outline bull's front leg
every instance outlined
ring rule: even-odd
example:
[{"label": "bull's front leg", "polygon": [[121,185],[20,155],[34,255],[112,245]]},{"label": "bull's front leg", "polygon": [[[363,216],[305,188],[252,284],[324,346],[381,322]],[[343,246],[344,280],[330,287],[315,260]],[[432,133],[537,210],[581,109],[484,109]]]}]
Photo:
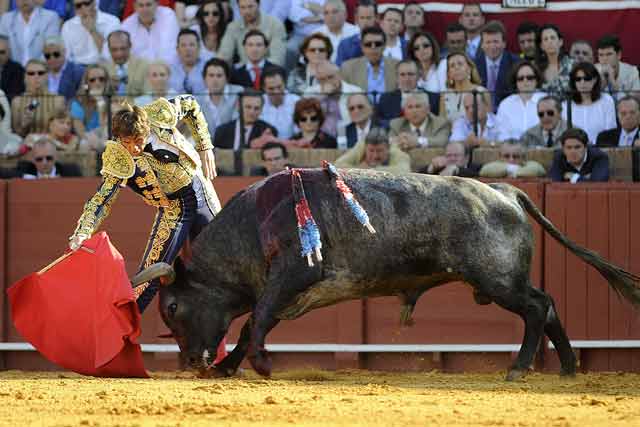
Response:
[{"label": "bull's front leg", "polygon": [[215,376],[222,376],[227,377],[232,376],[236,373],[239,366],[247,353],[251,336],[252,321],[251,317],[243,324],[238,341],[235,347],[220,363],[215,366]]},{"label": "bull's front leg", "polygon": [[280,286],[270,283],[265,289],[263,294],[258,301],[252,313],[252,326],[250,336],[250,340],[248,348],[247,357],[255,371],[264,376],[270,376],[272,365],[271,360],[265,348],[265,341],[266,335],[280,322],[275,316],[278,302]]}]

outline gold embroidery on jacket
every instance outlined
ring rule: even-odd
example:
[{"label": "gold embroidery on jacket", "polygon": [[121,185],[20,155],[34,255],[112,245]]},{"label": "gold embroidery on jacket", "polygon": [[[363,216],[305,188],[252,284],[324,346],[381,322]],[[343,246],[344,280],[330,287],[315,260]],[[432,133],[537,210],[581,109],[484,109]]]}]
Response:
[{"label": "gold embroidery on jacket", "polygon": [[102,222],[110,213],[112,204],[118,195],[121,185],[121,180],[112,176],[106,175],[100,188],[90,200],[86,202],[82,214],[79,219],[75,230],[72,237],[82,234],[90,236],[97,230]]},{"label": "gold embroidery on jacket", "polygon": [[102,155],[102,159],[103,165],[100,174],[104,176],[109,175],[126,180],[135,174],[135,163],[133,157],[125,147],[121,143],[114,141],[107,141],[106,148]]}]

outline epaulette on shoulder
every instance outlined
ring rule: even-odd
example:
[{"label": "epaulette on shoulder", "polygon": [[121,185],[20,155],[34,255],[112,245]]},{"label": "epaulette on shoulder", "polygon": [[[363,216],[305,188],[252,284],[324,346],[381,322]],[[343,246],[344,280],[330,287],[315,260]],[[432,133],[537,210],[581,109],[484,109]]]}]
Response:
[{"label": "epaulette on shoulder", "polygon": [[158,99],[144,106],[143,108],[147,114],[149,122],[152,127],[156,127],[164,129],[171,129],[176,126],[178,119],[178,113],[176,110],[176,106],[168,100],[164,98],[158,98]]},{"label": "epaulette on shoulder", "polygon": [[115,141],[107,141],[105,150],[102,155],[102,160],[103,164],[100,173],[102,175],[108,175],[123,179],[127,179],[134,175],[135,169],[135,163],[133,157],[123,145]]}]

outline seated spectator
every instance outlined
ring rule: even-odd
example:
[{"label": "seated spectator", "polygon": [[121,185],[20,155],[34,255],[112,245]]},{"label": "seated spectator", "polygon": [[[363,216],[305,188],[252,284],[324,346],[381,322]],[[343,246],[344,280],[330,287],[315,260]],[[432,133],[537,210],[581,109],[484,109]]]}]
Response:
[{"label": "seated spectator", "polygon": [[[365,94],[353,94],[348,97],[347,102],[351,123],[347,125],[344,132],[344,136],[339,137],[338,144],[339,148],[351,148],[359,142],[364,140],[372,127],[374,127],[373,118],[373,108],[369,99]],[[342,144],[340,138],[346,139]]]},{"label": "seated spectator", "polygon": [[287,90],[300,95],[315,83],[317,69],[318,65],[329,60],[333,52],[333,48],[330,40],[326,35],[319,33],[314,33],[305,38],[300,45],[299,52],[303,59],[303,63],[298,63],[295,68],[289,75],[287,83]]},{"label": "seated spectator", "polygon": [[35,142],[29,156],[32,161],[27,161],[23,160],[19,161],[16,167],[16,176],[25,179],[41,179],[65,177],[77,177],[82,176],[80,168],[74,164],[63,164],[56,161],[57,157],[55,144],[45,137]]},{"label": "seated spectator", "polygon": [[401,10],[395,7],[387,7],[381,15],[380,24],[381,29],[384,31],[386,38],[385,46],[383,56],[391,58],[400,61],[406,58],[407,41],[400,33],[403,27],[403,14]]},{"label": "seated spectator", "polygon": [[12,125],[15,133],[23,137],[30,133],[46,133],[50,117],[54,114],[54,112],[65,107],[65,102],[63,97],[50,94],[48,90],[47,77],[48,70],[46,63],[35,59],[27,62],[24,81],[25,85],[25,93],[14,98],[11,103],[11,109]]},{"label": "seated spectator", "polygon": [[640,76],[637,67],[621,61],[622,55],[622,47],[618,36],[614,35],[607,35],[598,40],[597,47],[598,62],[596,66],[602,78],[603,90],[611,94],[614,98],[619,99],[629,94],[640,92]]},{"label": "seated spectator", "polygon": [[261,147],[261,152],[262,166],[253,167],[251,171],[251,176],[269,176],[284,170],[288,167],[293,167],[287,162],[288,158],[288,152],[286,146],[278,142],[268,142]]},{"label": "seated spectator", "polygon": [[440,84],[438,77],[437,68],[440,61],[440,55],[439,46],[435,38],[430,32],[420,31],[413,35],[407,46],[407,54],[409,59],[414,61],[418,66],[419,71],[418,76],[417,86],[422,89],[431,92],[438,93],[445,89]]},{"label": "seated spectator", "polygon": [[208,94],[198,97],[201,109],[207,121],[210,134],[213,138],[218,126],[229,122],[237,116],[238,94],[242,93],[243,89],[242,86],[234,85],[228,83],[230,76],[230,70],[228,64],[220,58],[212,58],[204,65],[203,75]]},{"label": "seated spectator", "polygon": [[169,99],[179,94],[169,86],[169,82],[171,74],[171,69],[167,64],[161,61],[154,61],[148,64],[145,63],[146,77],[142,92],[145,94],[135,98],[135,104],[139,106],[148,104],[161,97]]},{"label": "seated spectator", "polygon": [[337,56],[337,51],[341,41],[352,36],[359,35],[360,28],[346,21],[347,13],[343,0],[325,0],[323,8],[323,19],[324,25],[319,28],[316,32],[326,35],[331,42],[332,50],[329,60],[335,63]]},{"label": "seated spectator", "polygon": [[254,143],[258,138],[262,137],[265,133],[277,137],[279,132],[270,124],[259,119],[264,103],[261,93],[251,89],[247,89],[241,94],[240,103],[240,109],[242,116],[242,123],[244,127],[242,136],[240,128],[240,120],[236,119],[224,124],[218,126],[215,132],[213,143],[216,148],[231,149],[237,151],[246,148],[260,148],[264,142]]},{"label": "seated spectator", "polygon": [[412,0],[406,2],[403,9],[403,14],[405,33],[405,39],[412,39],[418,32],[423,31],[425,24],[425,14],[421,5],[417,2]]},{"label": "seated spectator", "polygon": [[569,55],[574,61],[574,63],[585,62],[594,63],[594,53],[592,48],[589,42],[585,40],[577,40],[572,43],[570,48]]},{"label": "seated spectator", "polygon": [[55,115],[50,118],[48,129],[48,138],[56,147],[58,151],[70,152],[77,151],[80,146],[80,139],[76,135],[72,133],[73,127],[71,116],[67,110],[58,110]]},{"label": "seated spectator", "polygon": [[70,61],[78,64],[87,65],[101,62],[108,59],[102,53],[107,51],[103,48],[107,38],[110,33],[119,29],[120,25],[120,21],[117,17],[99,10],[96,4],[97,0],[73,0],[73,4],[75,12],[75,16],[65,22],[62,26],[61,35],[63,39],[67,53],[67,57]]},{"label": "seated spectator", "polygon": [[84,73],[84,66],[65,59],[67,58],[63,40],[60,36],[54,36],[46,39],[44,46],[44,55],[48,68],[48,89],[50,93],[57,94],[64,96],[67,102],[73,98],[77,92]]},{"label": "seated spectator", "polygon": [[540,122],[539,124],[532,127],[526,131],[522,137],[521,141],[525,148],[547,148],[558,147],[560,144],[560,137],[567,128],[567,124],[562,118],[562,105],[557,97],[551,95],[547,95],[539,100],[537,106],[537,112]]},{"label": "seated spectator", "polygon": [[410,94],[403,99],[403,112],[404,116],[391,121],[390,126],[390,138],[392,143],[397,145],[404,151],[408,151],[415,148],[422,147],[441,147],[445,146],[449,139],[451,128],[450,123],[444,118],[437,116],[430,112],[429,102],[427,94],[420,92],[416,92]]},{"label": "seated spectator", "polygon": [[175,2],[174,9],[178,23],[181,28],[189,28],[193,23],[196,14],[198,10],[198,0],[176,0]]},{"label": "seated spectator", "polygon": [[288,139],[293,135],[295,126],[293,122],[284,118],[293,117],[296,104],[301,97],[285,91],[285,77],[284,70],[280,67],[272,67],[266,69],[261,77],[262,81],[261,85],[266,95],[265,103],[260,118],[268,123],[273,123],[277,130],[280,137],[284,139]]},{"label": "seated spectator", "polygon": [[[68,10],[68,4],[67,0],[36,0],[35,3],[45,9],[55,12],[59,16],[61,20],[65,20],[73,16],[72,11]],[[2,3],[2,14],[8,10],[16,10],[17,8],[16,0],[9,0]],[[8,9],[3,9],[7,7],[8,5]]]},{"label": "seated spectator", "polygon": [[500,159],[496,161],[485,164],[480,170],[480,176],[490,178],[523,178],[544,177],[546,174],[544,167],[539,163],[535,161],[526,161],[526,153],[524,147],[516,140],[506,140],[500,147]]},{"label": "seated spectator", "polygon": [[[273,17],[283,22],[288,18],[291,5],[291,0],[260,0],[259,5],[260,11],[265,14]],[[229,17],[228,22],[235,20],[241,19],[241,16],[237,1],[225,0],[221,0],[222,2],[223,8]]]},{"label": "seated spectator", "polygon": [[[110,54],[111,60],[103,64],[111,77],[111,85],[114,89],[115,93],[121,96],[139,97],[145,95],[149,95],[149,88],[145,86],[148,81],[149,83],[147,69],[148,63],[138,57],[131,55],[131,42],[129,33],[121,30],[117,30],[108,35],[107,43]],[[169,75],[167,72],[167,80]]]},{"label": "seated spectator", "polygon": [[25,89],[24,82],[24,69],[21,64],[10,59],[10,45],[8,36],[0,34],[0,89],[5,93],[8,98],[9,103],[14,97],[23,93]]},{"label": "seated spectator", "polygon": [[10,109],[6,107],[6,100],[0,104],[0,121],[2,124],[0,127],[0,158],[14,157],[21,154],[21,148],[22,140],[19,136],[12,133],[10,126],[5,126],[5,118],[9,118],[10,123]]},{"label": "seated spectator", "polygon": [[638,146],[640,143],[640,134],[639,130],[640,122],[640,102],[637,97],[627,96],[618,101],[618,119],[619,125],[617,128],[604,131],[598,134],[596,146],[601,147],[625,147]]},{"label": "seated spectator", "polygon": [[354,21],[359,29],[358,33],[344,39],[340,43],[338,47],[335,63],[340,67],[345,61],[352,59],[357,58],[363,55],[361,44],[361,32],[370,27],[376,25],[377,15],[377,5],[375,0],[358,0],[355,10]]},{"label": "seated spectator", "polygon": [[563,47],[564,39],[558,27],[552,24],[545,24],[540,27],[537,40],[538,48],[536,63],[543,77],[543,83],[542,87],[543,91],[563,99],[569,88],[569,76],[575,61],[563,51]]},{"label": "seated spectator", "polygon": [[243,41],[243,47],[246,59],[246,63],[237,65],[231,74],[231,83],[242,86],[260,90],[261,76],[267,68],[277,67],[284,71],[282,68],[266,59],[267,50],[269,46],[269,42],[265,35],[258,30],[251,30],[247,32]]},{"label": "seated spectator", "polygon": [[475,147],[483,145],[492,145],[503,140],[505,132],[501,124],[497,118],[491,111],[491,97],[488,91],[481,91],[476,94],[477,114],[477,123],[474,123],[474,95],[466,92],[463,96],[463,104],[465,111],[465,115],[456,119],[453,123],[450,141],[455,141],[462,142],[471,147]]},{"label": "seated spectator", "polygon": [[527,130],[539,123],[537,108],[538,101],[546,95],[538,90],[542,83],[542,77],[536,66],[531,62],[525,60],[517,64],[513,67],[510,79],[510,86],[515,89],[515,93],[507,97],[500,103],[497,113],[498,120],[504,127],[505,135],[511,138],[520,139]]},{"label": "seated spectator", "polygon": [[446,58],[451,54],[456,53],[465,53],[468,39],[466,29],[458,22],[453,22],[448,24],[445,30],[445,42],[441,45],[440,54],[441,61],[438,65],[438,70],[440,82],[442,88],[446,84],[447,76]]},{"label": "seated spectator", "polygon": [[226,30],[227,25],[224,8],[221,1],[217,0],[204,0],[200,5],[195,16],[196,23],[189,28],[196,31],[202,41],[201,57],[205,62],[212,58],[217,56],[221,41]]},{"label": "seated spectator", "polygon": [[435,156],[428,166],[418,172],[423,173],[444,176],[477,177],[480,168],[478,165],[471,163],[471,148],[460,142],[451,141],[446,144],[444,156]]},{"label": "seated spectator", "polygon": [[536,53],[537,49],[536,38],[539,29],[537,24],[529,21],[524,21],[519,24],[516,31],[518,44],[520,49],[519,58],[532,62],[535,61]]},{"label": "seated spectator", "polygon": [[76,133],[83,140],[86,133],[100,127],[100,115],[106,105],[107,100],[106,95],[111,93],[110,86],[110,79],[105,67],[93,64],[88,66],[85,71],[80,89],[77,94],[76,98],[71,102],[70,107],[71,116],[73,120],[73,126]]},{"label": "seated spectator", "polygon": [[296,103],[293,118],[294,123],[301,131],[291,137],[291,145],[298,148],[326,148],[333,149],[337,148],[337,143],[334,137],[322,131],[321,127],[324,121],[324,114],[320,102],[314,98],[303,98]]},{"label": "seated spectator", "polygon": [[170,65],[171,69],[170,81],[169,82],[171,88],[182,94],[184,93],[196,95],[204,94],[205,90],[205,86],[202,75],[202,71],[205,63],[200,56],[200,40],[198,35],[195,31],[188,29],[182,29],[179,33],[177,39],[177,61]]},{"label": "seated spectator", "polygon": [[323,23],[323,1],[316,2],[304,0],[290,0],[291,4],[289,11],[288,18],[292,25],[292,31],[290,31],[286,47],[286,55],[284,65],[286,69],[293,69],[297,65],[299,58],[299,48],[304,39],[314,33],[318,32]]},{"label": "seated spectator", "polygon": [[373,169],[395,173],[407,173],[411,171],[411,160],[408,154],[404,153],[396,144],[389,144],[389,136],[386,130],[380,127],[375,127],[369,132],[364,140],[359,142],[335,161],[336,167],[343,168],[354,168]]},{"label": "seated spectator", "polygon": [[588,136],[582,129],[572,128],[565,131],[560,138],[561,144],[561,150],[557,150],[555,154],[549,175],[553,181],[574,183],[579,182],[605,182],[609,180],[609,159],[606,153],[594,146],[590,146]]},{"label": "seated spectator", "polygon": [[439,114],[452,122],[459,117],[464,116],[464,107],[462,101],[462,96],[466,93],[475,90],[479,90],[483,87],[480,86],[481,80],[474,62],[465,54],[456,52],[448,55],[447,60],[447,91],[440,99]]},{"label": "seated spectator", "polygon": [[[589,137],[590,144],[595,144],[598,134],[605,130],[611,129],[616,127],[616,123],[615,104],[613,99],[608,93],[602,93],[602,89],[600,75],[594,65],[590,63],[583,62],[575,65],[570,75],[571,107],[572,126],[586,131]],[[563,118],[567,119],[567,102],[565,101],[563,109]]]},{"label": "seated spectator", "polygon": [[17,5],[17,9],[3,14],[0,18],[0,34],[5,36],[9,39],[11,59],[26,67],[27,63],[32,59],[38,59],[42,58],[44,43],[45,39],[51,36],[56,36],[60,34],[60,19],[56,13],[42,8],[35,0],[21,0]]},{"label": "seated spectator", "polygon": [[480,48],[481,40],[481,36],[480,32],[485,24],[485,17],[481,7],[480,3],[466,3],[462,5],[462,9],[458,21],[466,30],[468,37],[466,49],[466,53],[471,59],[475,58]]}]

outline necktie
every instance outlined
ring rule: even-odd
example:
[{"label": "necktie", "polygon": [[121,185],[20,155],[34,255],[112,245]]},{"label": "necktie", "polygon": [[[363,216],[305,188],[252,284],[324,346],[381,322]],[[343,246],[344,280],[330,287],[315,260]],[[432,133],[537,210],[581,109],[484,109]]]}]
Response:
[{"label": "necktie", "polygon": [[253,67],[254,75],[254,81],[253,83],[254,89],[259,90],[260,90],[261,68],[257,66],[255,66]]},{"label": "necktie", "polygon": [[183,87],[186,93],[192,94],[193,90],[193,89],[190,83],[188,74],[186,74],[184,79],[183,82]]},{"label": "necktie", "polygon": [[629,147],[633,145],[633,141],[634,139],[632,134],[626,134],[625,141],[625,146],[627,146]]},{"label": "necktie", "polygon": [[125,95],[126,93],[126,86],[128,82],[126,71],[124,67],[124,65],[120,64],[117,69],[117,74],[119,82],[118,89],[118,94],[121,95]]},{"label": "necktie", "polygon": [[550,148],[552,147],[554,143],[552,135],[552,132],[548,132],[548,136],[546,144],[548,148]]},{"label": "necktie", "polygon": [[415,131],[418,138],[420,138],[422,136],[421,133],[420,128],[416,128],[416,131]]},{"label": "necktie", "polygon": [[494,92],[496,87],[497,75],[497,68],[496,64],[491,63],[489,69],[489,73],[488,77],[487,88],[490,92]]}]

